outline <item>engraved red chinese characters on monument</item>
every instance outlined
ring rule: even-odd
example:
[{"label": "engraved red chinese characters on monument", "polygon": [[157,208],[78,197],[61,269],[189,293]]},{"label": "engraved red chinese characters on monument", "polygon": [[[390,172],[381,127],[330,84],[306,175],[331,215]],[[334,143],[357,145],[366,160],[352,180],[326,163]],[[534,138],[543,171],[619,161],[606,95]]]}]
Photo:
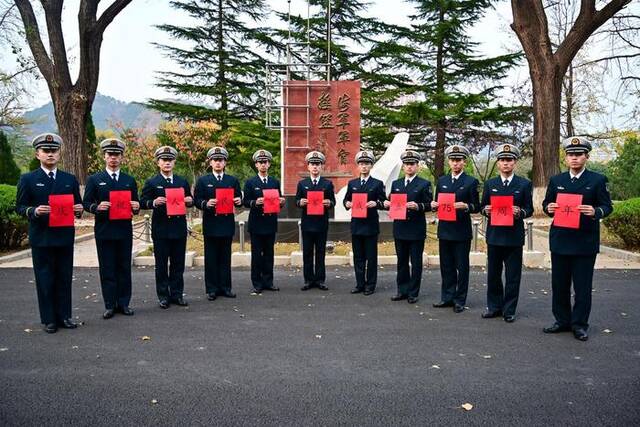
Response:
[{"label": "engraved red chinese characters on monument", "polygon": [[332,180],[336,191],[346,185],[348,181],[357,175],[357,168],[353,161],[354,154],[360,150],[360,81],[288,81],[282,92],[286,107],[284,107],[284,127],[282,137],[283,169],[282,176],[284,195],[295,195],[297,182],[308,174],[304,156],[310,151],[315,150],[321,151],[327,158],[322,175]]}]

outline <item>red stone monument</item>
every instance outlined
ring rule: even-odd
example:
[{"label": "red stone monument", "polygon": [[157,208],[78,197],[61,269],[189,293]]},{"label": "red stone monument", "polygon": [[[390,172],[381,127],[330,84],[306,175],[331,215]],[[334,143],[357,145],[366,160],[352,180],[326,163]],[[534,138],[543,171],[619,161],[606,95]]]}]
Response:
[{"label": "red stone monument", "polygon": [[332,180],[336,191],[346,185],[348,181],[357,175],[357,168],[353,160],[356,152],[360,150],[360,81],[287,81],[282,89],[284,102],[283,113],[282,145],[282,187],[285,195],[295,195],[297,182],[308,175],[305,156],[309,151],[316,150],[321,151],[326,157],[326,163],[322,175]]}]

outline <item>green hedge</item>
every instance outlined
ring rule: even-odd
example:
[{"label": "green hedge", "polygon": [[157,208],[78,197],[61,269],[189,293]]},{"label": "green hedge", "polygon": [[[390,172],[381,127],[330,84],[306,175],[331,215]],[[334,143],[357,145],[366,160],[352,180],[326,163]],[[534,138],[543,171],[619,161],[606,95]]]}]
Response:
[{"label": "green hedge", "polygon": [[625,245],[631,249],[640,248],[640,198],[635,198],[623,201],[615,203],[613,213],[603,220],[604,223],[609,230],[624,241]]},{"label": "green hedge", "polygon": [[0,184],[0,250],[4,250],[18,248],[22,246],[28,235],[28,221],[24,218],[19,216],[15,211],[15,206],[17,187],[4,184]]}]

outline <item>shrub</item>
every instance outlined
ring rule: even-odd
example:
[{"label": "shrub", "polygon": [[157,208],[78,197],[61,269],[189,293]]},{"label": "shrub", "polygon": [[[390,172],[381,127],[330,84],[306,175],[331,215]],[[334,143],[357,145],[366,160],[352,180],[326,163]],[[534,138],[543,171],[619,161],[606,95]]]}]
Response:
[{"label": "shrub", "polygon": [[15,211],[15,204],[17,188],[14,186],[4,184],[0,184],[0,249],[6,250],[21,247],[28,235],[28,222],[25,218],[18,215]]},{"label": "shrub", "polygon": [[0,165],[3,165],[0,169],[0,183],[16,185],[20,177],[20,170],[16,164],[8,141],[4,133],[0,129]]},{"label": "shrub", "polygon": [[640,198],[635,198],[620,202],[614,204],[614,210],[612,214],[605,218],[603,222],[608,229],[617,236],[624,241],[625,245],[629,248],[640,248]]}]

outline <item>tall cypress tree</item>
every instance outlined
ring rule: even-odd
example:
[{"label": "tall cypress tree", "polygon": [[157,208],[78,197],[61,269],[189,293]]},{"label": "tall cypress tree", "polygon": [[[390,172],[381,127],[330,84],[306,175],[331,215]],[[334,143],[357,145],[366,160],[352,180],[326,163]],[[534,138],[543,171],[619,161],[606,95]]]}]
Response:
[{"label": "tall cypress tree", "polygon": [[528,119],[530,108],[503,106],[496,102],[497,92],[501,87],[499,82],[518,61],[520,54],[509,54],[488,58],[477,55],[478,44],[470,39],[468,32],[492,6],[495,0],[458,1],[454,0],[407,0],[415,6],[416,12],[410,17],[412,24],[396,34],[409,49],[398,55],[397,59],[414,77],[414,84],[403,93],[414,97],[415,101],[407,103],[389,118],[395,125],[413,134],[412,143],[433,151],[433,172],[436,177],[444,173],[444,149],[447,143],[457,143],[474,147],[483,147],[487,144],[506,140],[510,137],[502,130],[514,121]]},{"label": "tall cypress tree", "polygon": [[256,24],[266,19],[267,10],[264,0],[175,0],[170,2],[173,8],[189,15],[197,23],[193,26],[159,25],[160,29],[166,32],[174,39],[186,43],[188,47],[156,44],[182,68],[180,72],[163,72],[157,84],[176,95],[186,97],[190,102],[173,101],[154,99],[148,103],[151,107],[173,118],[186,118],[196,120],[214,120],[219,123],[223,131],[229,128],[230,120],[234,118],[251,119],[261,117],[262,111],[263,74],[266,61],[264,52],[276,45],[269,36],[269,30]]}]

